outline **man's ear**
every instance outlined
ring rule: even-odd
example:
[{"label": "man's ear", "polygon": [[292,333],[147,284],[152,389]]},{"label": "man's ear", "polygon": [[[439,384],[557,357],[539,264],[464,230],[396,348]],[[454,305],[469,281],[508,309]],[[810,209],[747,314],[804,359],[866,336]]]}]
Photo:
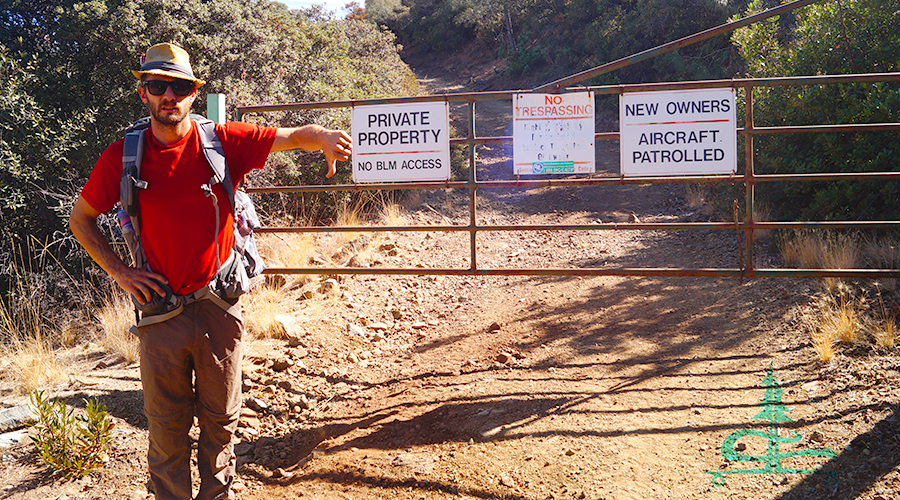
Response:
[{"label": "man's ear", "polygon": [[146,104],[148,101],[147,102],[146,90],[142,84],[138,84],[138,93],[140,98],[142,102]]}]

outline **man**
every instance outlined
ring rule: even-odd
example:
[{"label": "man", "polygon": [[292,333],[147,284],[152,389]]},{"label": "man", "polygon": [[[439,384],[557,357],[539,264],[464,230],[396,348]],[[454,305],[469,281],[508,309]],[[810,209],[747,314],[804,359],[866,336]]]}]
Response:
[{"label": "man", "polygon": [[[200,146],[197,125],[188,118],[199,87],[206,83],[194,76],[186,50],[167,42],[149,48],[139,71],[131,71],[140,82],[137,93],[150,112],[152,121],[146,134],[140,179],[147,181],[147,188],[139,191],[138,200],[141,239],[148,268],[133,269],[118,257],[96,225],[98,216],[111,210],[118,201],[122,167],[123,139],[111,144],[102,154],[73,209],[69,222],[72,232],[93,259],[125,290],[143,305],[155,294],[165,295],[164,284],[177,295],[198,297],[173,318],[139,327],[141,376],[150,436],[148,460],[152,485],[158,500],[192,499],[190,464],[191,442],[188,434],[196,414],[201,430],[198,446],[198,464],[201,480],[198,500],[234,498],[231,488],[235,472],[232,438],[238,422],[241,403],[241,340],[243,329],[239,310],[209,291],[209,283],[231,252],[233,236],[233,213],[221,184],[214,185],[210,197],[199,186],[209,182],[212,172]],[[329,177],[335,174],[335,162],[348,160],[353,145],[346,132],[310,125],[294,128],[270,128],[235,122],[215,126],[235,185],[252,169],[263,167],[269,152],[296,149],[325,152]]]}]

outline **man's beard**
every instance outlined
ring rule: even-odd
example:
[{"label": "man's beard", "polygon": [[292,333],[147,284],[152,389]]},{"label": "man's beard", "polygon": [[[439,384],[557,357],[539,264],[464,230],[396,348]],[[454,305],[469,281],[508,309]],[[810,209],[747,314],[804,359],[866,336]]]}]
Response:
[{"label": "man's beard", "polygon": [[[148,108],[153,118],[162,125],[167,126],[175,126],[182,122],[189,113],[183,110],[182,109],[178,102],[173,106],[178,110],[175,112],[168,112],[164,115],[160,110],[164,103],[160,101],[156,107],[148,104]],[[168,107],[170,103],[165,103]]]}]

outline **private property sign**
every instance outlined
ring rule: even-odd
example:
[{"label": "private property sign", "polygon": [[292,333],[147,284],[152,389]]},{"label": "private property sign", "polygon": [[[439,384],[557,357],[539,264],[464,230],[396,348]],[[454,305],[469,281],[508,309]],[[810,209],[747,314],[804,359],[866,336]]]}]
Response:
[{"label": "private property sign", "polygon": [[731,174],[736,171],[736,123],[734,89],[723,89],[627,93],[620,97],[620,143],[622,175],[630,177],[647,176]]},{"label": "private property sign", "polygon": [[513,99],[514,127],[514,175],[543,174],[594,173],[594,92],[581,92],[565,94],[517,94]]},{"label": "private property sign", "polygon": [[435,181],[449,180],[450,168],[449,125],[448,103],[425,103],[359,106],[353,108],[351,118],[351,129],[353,137],[353,181],[359,183],[382,182]]}]

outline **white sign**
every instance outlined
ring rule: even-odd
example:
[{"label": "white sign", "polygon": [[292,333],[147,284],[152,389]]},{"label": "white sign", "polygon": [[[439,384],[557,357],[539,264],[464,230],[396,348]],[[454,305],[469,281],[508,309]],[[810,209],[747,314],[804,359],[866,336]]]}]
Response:
[{"label": "white sign", "polygon": [[594,129],[594,92],[580,92],[564,94],[517,94],[513,100],[514,132],[514,175],[577,173],[593,173],[595,168]]},{"label": "white sign", "polygon": [[448,103],[421,103],[360,106],[352,108],[351,127],[353,139],[353,180],[358,183],[414,181],[438,181],[450,179],[449,120]]},{"label": "white sign", "polygon": [[622,94],[620,100],[620,143],[622,175],[631,177],[646,176],[733,174],[737,167],[736,143],[735,93],[733,89],[712,89],[665,92],[646,92]]}]

